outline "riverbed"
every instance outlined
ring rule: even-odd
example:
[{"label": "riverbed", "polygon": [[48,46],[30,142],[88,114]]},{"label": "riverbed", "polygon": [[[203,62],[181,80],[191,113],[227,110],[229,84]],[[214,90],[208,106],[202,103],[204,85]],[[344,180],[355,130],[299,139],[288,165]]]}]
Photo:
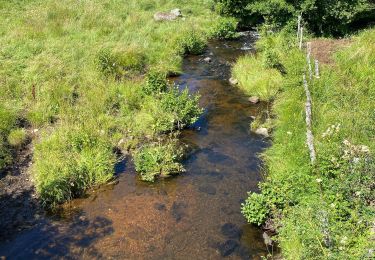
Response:
[{"label": "riverbed", "polygon": [[252,47],[256,38],[251,32],[234,41],[211,41],[204,55],[185,57],[183,64],[183,74],[169,79],[182,88],[188,88],[190,92],[200,94],[200,104],[204,109],[204,113],[195,124],[181,133],[181,141],[190,147],[190,152],[184,162],[185,172],[172,178],[159,180],[152,185],[139,180],[135,172],[131,159],[125,159],[116,166],[117,183],[90,192],[86,198],[74,200],[66,206],[61,214],[43,217],[39,224],[21,233],[8,242],[0,246],[0,255],[7,256],[11,259],[42,259],[46,258],[89,259],[98,258],[115,259],[259,259],[267,254],[267,249],[263,242],[261,230],[246,223],[240,211],[241,204],[247,196],[247,191],[256,191],[258,183],[261,179],[261,162],[258,156],[269,144],[267,140],[249,132],[250,116],[255,116],[264,109],[264,104],[251,104],[241,91],[229,84],[231,64],[240,56],[253,51]]}]

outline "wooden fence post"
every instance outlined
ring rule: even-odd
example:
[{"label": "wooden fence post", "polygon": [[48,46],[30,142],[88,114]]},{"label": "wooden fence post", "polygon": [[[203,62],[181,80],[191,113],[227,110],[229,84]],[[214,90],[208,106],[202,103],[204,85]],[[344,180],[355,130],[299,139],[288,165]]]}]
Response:
[{"label": "wooden fence post", "polygon": [[320,78],[319,69],[319,61],[317,60],[315,60],[315,76],[316,78]]},{"label": "wooden fence post", "polygon": [[304,73],[303,77],[303,81],[306,97],[306,101],[305,110],[306,116],[307,134],[306,132],[307,139],[307,143],[310,155],[311,164],[315,164],[316,158],[316,154],[314,144],[314,137],[312,133],[312,103],[311,94],[309,90],[307,81],[306,76]]}]

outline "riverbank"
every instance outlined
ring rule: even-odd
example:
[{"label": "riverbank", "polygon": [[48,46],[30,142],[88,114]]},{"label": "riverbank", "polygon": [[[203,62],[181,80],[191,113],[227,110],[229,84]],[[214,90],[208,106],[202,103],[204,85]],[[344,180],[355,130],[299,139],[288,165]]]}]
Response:
[{"label": "riverbank", "polygon": [[371,29],[360,33],[346,40],[331,41],[308,39],[313,50],[312,60],[322,57],[316,45],[328,45],[322,51],[328,50],[320,64],[319,76],[315,75],[314,64],[312,62],[312,78],[308,83],[312,98],[312,131],[315,138],[316,162],[312,165],[306,141],[305,107],[306,97],[303,85],[303,75],[309,78],[305,49],[299,51],[295,35],[283,31],[279,33],[264,32],[257,45],[259,53],[240,59],[232,72],[239,82],[239,86],[249,94],[273,101],[273,106],[269,113],[268,120],[260,122],[273,129],[273,145],[262,155],[265,162],[265,179],[260,185],[261,193],[251,193],[241,209],[249,222],[277,231],[275,239],[280,245],[283,256],[288,259],[363,259],[373,257],[374,239],[374,186],[375,172],[373,155],[374,149],[374,114],[375,81],[374,74],[375,50],[373,42],[375,38],[375,30]]}]

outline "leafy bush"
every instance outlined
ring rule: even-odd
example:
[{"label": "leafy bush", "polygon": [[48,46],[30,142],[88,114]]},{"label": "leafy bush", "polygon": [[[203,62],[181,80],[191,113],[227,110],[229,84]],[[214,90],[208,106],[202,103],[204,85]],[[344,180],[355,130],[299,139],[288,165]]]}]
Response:
[{"label": "leafy bush", "polygon": [[212,35],[214,38],[225,39],[234,39],[238,37],[238,33],[236,31],[238,23],[238,21],[234,18],[229,18],[225,17],[219,20],[219,21],[214,27],[212,31]]},{"label": "leafy bush", "polygon": [[201,115],[202,111],[198,104],[199,102],[199,95],[193,95],[195,96],[190,95],[188,90],[186,87],[181,93],[177,87],[172,87],[170,90],[162,95],[160,102],[161,109],[171,115],[173,115],[173,125],[177,127],[177,129],[181,129],[194,123],[195,123],[199,116]]},{"label": "leafy bush", "polygon": [[168,85],[167,77],[166,73],[154,70],[149,72],[146,76],[146,82],[143,89],[146,94],[159,94],[163,92],[167,91]]},{"label": "leafy bush", "polygon": [[22,146],[25,142],[27,138],[27,134],[25,130],[26,129],[20,128],[18,129],[16,129],[12,130],[8,136],[8,142],[11,146],[18,147]]},{"label": "leafy bush", "polygon": [[44,205],[51,207],[80,196],[89,188],[95,186],[107,183],[113,176],[115,157],[113,153],[112,148],[104,138],[97,134],[81,129],[76,129],[62,128],[43,140],[35,146],[34,162],[33,169],[36,188]]},{"label": "leafy bush", "polygon": [[170,139],[163,143],[159,142],[155,143],[147,144],[143,146],[136,151],[133,156],[134,161],[136,170],[140,175],[142,180],[152,182],[154,182],[156,177],[167,177],[174,174],[184,171],[183,166],[179,162],[183,155],[183,149],[179,147],[177,141],[174,139]]},{"label": "leafy bush", "polygon": [[183,37],[178,40],[180,48],[182,54],[187,54],[198,55],[203,53],[206,47],[206,42],[204,36],[200,34],[195,31],[190,31]]},{"label": "leafy bush", "polygon": [[253,223],[259,225],[263,224],[265,221],[269,216],[270,210],[265,198],[264,195],[255,193],[249,193],[249,197],[246,199],[245,203],[242,204],[242,208],[241,212],[246,218],[249,223]]}]

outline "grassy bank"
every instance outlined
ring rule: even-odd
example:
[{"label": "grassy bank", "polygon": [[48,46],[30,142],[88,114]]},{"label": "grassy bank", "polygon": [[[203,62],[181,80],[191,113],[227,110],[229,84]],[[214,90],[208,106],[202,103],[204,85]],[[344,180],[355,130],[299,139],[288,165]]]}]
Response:
[{"label": "grassy bank", "polygon": [[273,146],[263,154],[265,165],[265,179],[260,185],[261,193],[251,193],[241,209],[249,222],[260,225],[266,222],[277,229],[277,240],[286,259],[369,259],[373,257],[374,239],[374,212],[375,165],[374,161],[375,105],[373,101],[375,97],[375,30],[371,29],[363,32],[351,38],[348,45],[334,52],[332,64],[322,64],[320,78],[313,78],[309,83],[313,104],[313,130],[317,159],[315,165],[311,165],[306,140],[305,106],[306,98],[302,82],[302,74],[307,72],[307,66],[305,54],[296,48],[295,35],[284,31],[277,33],[264,33],[258,44],[258,55],[241,58],[233,70],[234,77],[238,78],[240,87],[250,95],[258,95],[264,99],[274,101],[271,113],[273,130]]},{"label": "grassy bank", "polygon": [[[203,51],[208,38],[230,33],[230,26],[235,26],[235,21],[220,17],[212,12],[210,1],[137,1],[77,1],[36,0],[32,1],[1,1],[0,6],[0,93],[0,172],[10,166],[18,148],[27,134],[34,139],[35,147],[34,163],[32,168],[37,190],[46,205],[57,204],[82,194],[86,189],[106,182],[112,178],[115,159],[115,150],[136,151],[136,158],[147,164],[141,167],[141,178],[152,180],[159,175],[168,175],[179,171],[178,156],[173,156],[179,146],[171,144],[170,134],[194,122],[201,111],[198,107],[198,99],[185,92],[181,94],[165,80],[168,74],[180,72],[183,54],[196,54]],[[159,11],[168,12],[174,8],[181,8],[183,17],[171,22],[156,22],[152,16]],[[168,157],[167,161],[146,159],[151,149],[157,148],[160,153]],[[166,163],[162,172],[154,170],[162,163]]]}]

